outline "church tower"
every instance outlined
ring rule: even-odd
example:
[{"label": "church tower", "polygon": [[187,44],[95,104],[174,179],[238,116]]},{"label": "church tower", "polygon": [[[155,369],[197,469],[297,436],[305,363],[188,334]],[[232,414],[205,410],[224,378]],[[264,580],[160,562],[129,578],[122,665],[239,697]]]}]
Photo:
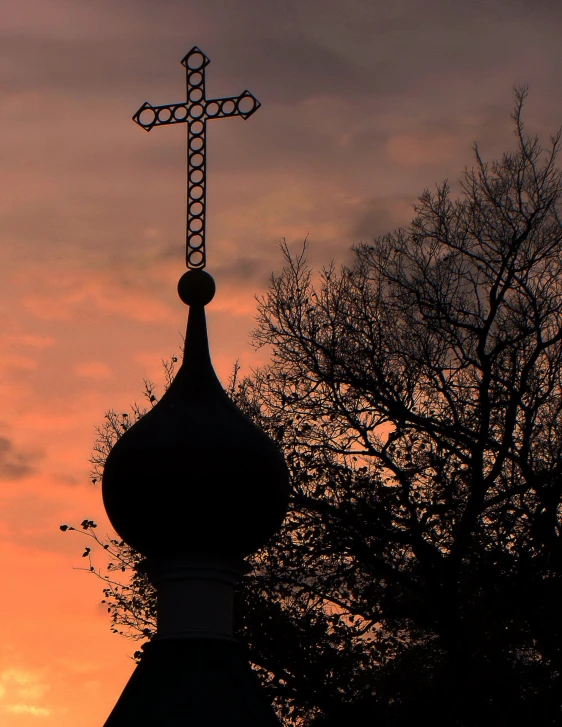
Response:
[{"label": "church tower", "polygon": [[244,648],[233,633],[233,595],[236,584],[247,568],[244,558],[262,546],[281,526],[288,505],[288,471],[282,455],[274,443],[237,408],[224,391],[212,366],[207,336],[205,308],[215,295],[214,279],[206,272],[205,227],[205,129],[207,119],[238,115],[248,118],[260,105],[248,91],[229,99],[206,100],[204,71],[210,60],[196,47],[182,60],[187,72],[187,101],[157,108],[145,103],[133,118],[148,131],[155,126],[186,121],[188,129],[188,183],[187,272],[179,279],[178,294],[189,310],[183,362],[172,384],[157,405],[120,438],[107,459],[103,479],[103,497],[108,516],[120,537],[145,557],[144,568],[157,593],[157,635],[143,647],[143,656],[104,727],[278,727],[278,721],[250,667]]}]

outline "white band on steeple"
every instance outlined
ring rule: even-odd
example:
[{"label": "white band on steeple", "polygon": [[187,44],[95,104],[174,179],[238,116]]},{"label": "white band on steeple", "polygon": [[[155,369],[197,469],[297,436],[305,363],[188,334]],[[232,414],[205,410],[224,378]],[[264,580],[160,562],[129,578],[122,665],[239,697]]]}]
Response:
[{"label": "white band on steeple", "polygon": [[241,576],[248,569],[244,561],[208,558],[157,559],[151,557],[146,563],[147,572],[151,581],[157,590],[157,632],[156,639],[173,638],[206,638],[234,640],[233,631],[233,603],[234,589]]}]

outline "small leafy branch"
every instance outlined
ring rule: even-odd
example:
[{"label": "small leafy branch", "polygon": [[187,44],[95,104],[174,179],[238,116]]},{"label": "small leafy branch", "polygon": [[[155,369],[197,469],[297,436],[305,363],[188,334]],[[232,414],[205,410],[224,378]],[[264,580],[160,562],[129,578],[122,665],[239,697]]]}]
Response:
[{"label": "small leafy branch", "polygon": [[[87,559],[88,566],[76,568],[93,574],[104,583],[102,603],[106,606],[111,619],[111,631],[136,641],[152,638],[155,632],[155,594],[142,569],[142,556],[123,541],[108,536],[104,541],[96,532],[97,524],[91,520],[85,519],[78,528],[64,524],[59,527],[62,532],[73,531],[85,537],[89,538],[93,545],[106,551],[109,559],[104,571],[94,565],[92,557],[92,547],[86,546],[81,557]],[[137,651],[134,656],[138,658],[141,654]],[[144,594],[143,600],[139,596],[140,592]]]},{"label": "small leafy branch", "polygon": [[[105,605],[111,620],[111,631],[136,641],[153,638],[156,626],[156,594],[142,567],[143,559],[141,555],[122,540],[109,536],[104,539],[96,533],[97,523],[85,518],[78,527],[66,524],[59,526],[62,532],[72,531],[90,539],[90,545],[85,546],[82,557],[87,559],[88,566],[76,569],[93,574],[103,582],[103,598],[101,603]],[[119,413],[113,410],[108,411],[101,426],[96,427],[96,437],[90,462],[92,466],[91,480],[94,485],[101,480],[106,459],[118,439],[158,402],[155,383],[145,378],[143,395],[148,405],[143,407],[134,402],[129,412]],[[166,391],[174,378],[178,357],[173,355],[170,359],[162,361],[164,372],[164,386]],[[94,549],[103,549],[109,558],[103,569],[94,564],[93,555]],[[141,652],[136,651],[132,658],[139,659]]]}]

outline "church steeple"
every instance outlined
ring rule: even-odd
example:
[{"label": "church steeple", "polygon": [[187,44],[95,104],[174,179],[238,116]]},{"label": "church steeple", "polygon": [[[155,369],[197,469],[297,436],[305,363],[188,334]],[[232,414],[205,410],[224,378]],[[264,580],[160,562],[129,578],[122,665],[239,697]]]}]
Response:
[{"label": "church steeple", "polygon": [[150,411],[116,443],[107,460],[102,487],[104,502],[109,517],[117,532],[127,543],[146,556],[216,555],[242,558],[256,550],[280,527],[287,505],[287,470],[281,454],[272,441],[239,411],[224,391],[213,369],[208,348],[204,303],[212,295],[213,279],[205,270],[190,270],[181,279],[179,289],[183,299],[191,301],[183,363],[170,387],[155,407]]},{"label": "church steeple", "polygon": [[[181,300],[190,306],[183,363],[169,389],[155,407],[121,437],[107,459],[103,479],[103,499],[110,520],[122,539],[145,556],[146,573],[158,592],[157,636],[144,647],[143,657],[104,727],[172,727],[227,726],[262,727],[279,725],[275,715],[262,694],[242,648],[232,632],[232,596],[236,582],[247,567],[242,559],[262,546],[280,527],[288,505],[288,470],[278,447],[233,404],[220,384],[212,366],[207,337],[205,307],[215,295],[215,282],[205,270],[204,235],[198,248],[200,256],[193,260],[193,240],[188,230],[188,268],[177,287]],[[194,102],[189,95],[189,66],[188,62],[188,103],[184,105],[189,119]],[[202,106],[204,92],[195,105]]]}]

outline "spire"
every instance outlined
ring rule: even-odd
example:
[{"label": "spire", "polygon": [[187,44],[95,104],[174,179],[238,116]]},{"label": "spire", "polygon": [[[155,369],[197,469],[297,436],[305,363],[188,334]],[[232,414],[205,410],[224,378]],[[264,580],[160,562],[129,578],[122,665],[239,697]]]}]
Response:
[{"label": "spire", "polygon": [[[104,727],[209,727],[279,727],[279,722],[263,695],[243,649],[232,632],[233,587],[247,569],[244,558],[265,544],[280,527],[288,506],[288,471],[282,455],[272,440],[237,408],[223,389],[211,364],[204,308],[215,295],[215,281],[203,268],[206,262],[203,237],[194,263],[195,241],[188,228],[188,270],[181,278],[177,290],[189,313],[183,361],[174,381],[155,407],[120,437],[107,459],[101,488],[108,517],[122,539],[145,556],[144,567],[157,592],[157,635],[143,649],[143,656]],[[189,117],[191,105],[184,104]]]}]

